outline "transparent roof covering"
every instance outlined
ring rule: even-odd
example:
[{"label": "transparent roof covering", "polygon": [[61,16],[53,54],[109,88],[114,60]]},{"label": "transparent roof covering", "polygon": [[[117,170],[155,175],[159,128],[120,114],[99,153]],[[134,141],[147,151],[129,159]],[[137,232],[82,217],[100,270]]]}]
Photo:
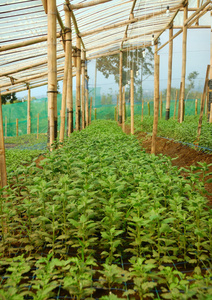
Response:
[{"label": "transparent roof covering", "polygon": [[[109,55],[120,51],[120,49],[126,50],[135,47],[145,47],[151,45],[152,39],[156,40],[165,29],[169,28],[170,24],[174,21],[174,26],[183,26],[183,7],[186,0],[104,0],[88,0],[84,1],[80,0],[67,1],[57,0],[57,61],[58,81],[63,79],[64,62],[65,58],[64,45],[61,36],[65,23],[65,14],[64,7],[71,9],[77,23],[72,22],[72,44],[76,47],[76,33],[81,37],[82,46],[86,51],[86,57],[90,60],[105,55]],[[47,83],[48,74],[47,35],[48,20],[43,5],[47,0],[1,0],[0,5],[0,87],[2,94],[9,93],[13,91],[21,91],[29,86],[32,88]],[[191,9],[205,4],[205,7],[200,12],[202,17],[199,21],[199,25],[206,25],[211,26],[211,1],[204,0],[199,1],[195,0],[189,0],[189,6],[188,17],[192,16],[196,11]],[[90,4],[88,7],[78,7],[83,5]],[[28,41],[28,45],[23,46],[23,43]],[[169,10],[167,13],[167,6]]]}]

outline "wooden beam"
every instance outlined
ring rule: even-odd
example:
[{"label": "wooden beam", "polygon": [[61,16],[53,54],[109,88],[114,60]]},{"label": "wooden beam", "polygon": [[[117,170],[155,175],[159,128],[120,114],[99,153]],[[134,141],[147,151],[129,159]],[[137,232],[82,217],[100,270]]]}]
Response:
[{"label": "wooden beam", "polygon": [[186,26],[195,16],[196,18],[196,15],[200,12],[207,6],[211,3],[211,0],[209,0],[205,2],[201,7],[196,10],[196,12],[195,12],[188,18],[184,21],[184,26]]},{"label": "wooden beam", "polygon": [[169,38],[171,41],[170,41],[169,45],[169,49],[168,66],[168,73],[167,90],[166,107],[166,114],[165,118],[167,121],[170,117],[170,108],[171,94],[171,90],[172,72],[172,66],[173,48],[173,40],[172,40],[171,39],[173,35],[173,28],[172,26],[169,30]]},{"label": "wooden beam", "polygon": [[57,99],[57,67],[56,44],[56,17],[57,11],[56,4],[56,0],[47,0],[48,6],[48,110],[49,138],[50,150],[53,150],[53,144],[57,137],[57,121],[55,118],[55,96]]},{"label": "wooden beam", "polygon": [[27,85],[28,93],[27,109],[27,134],[30,134],[31,132],[31,115],[30,111],[32,110],[30,110],[31,104],[30,106],[31,102],[31,91],[29,87],[29,85]]},{"label": "wooden beam", "polygon": [[[156,50],[158,49],[155,49],[154,60],[154,99],[154,119],[153,126],[152,139],[151,150],[151,154],[156,154],[156,140],[158,123],[159,105],[159,64],[160,58]],[[157,44],[154,46],[157,47]]]},{"label": "wooden beam", "polygon": [[67,88],[68,76],[69,66],[69,62],[71,59],[71,42],[72,44],[71,37],[72,39],[71,32],[71,27],[67,27],[70,25],[70,15],[68,11],[65,11],[65,21],[66,27],[64,32],[65,34],[65,55],[64,72],[63,87],[62,96],[61,111],[61,115],[60,134],[60,139],[59,137],[60,143],[64,143],[65,127],[66,105],[67,97]]},{"label": "wooden beam", "polygon": [[[85,32],[83,32],[79,33],[79,36],[82,37],[98,33],[104,31],[120,27],[141,21],[147,20],[153,18],[151,17],[156,17],[160,15],[162,15],[166,13],[166,9],[164,9],[157,12],[154,12],[144,16],[133,18],[130,19],[130,20],[118,22],[113,24],[100,27],[96,29]],[[184,5],[182,4],[180,5],[178,5],[172,8],[170,8],[170,11],[175,11]]]},{"label": "wooden beam", "polygon": [[[0,46],[0,52],[6,51],[9,50],[23,47],[39,43],[47,41],[47,37],[49,36],[46,35],[44,36],[35,38],[27,40],[28,41],[24,41],[15,43],[2,46]],[[57,38],[58,38],[62,35],[59,33],[57,33]]]},{"label": "wooden beam", "polygon": [[42,0],[42,5],[43,3],[44,10],[46,14],[48,13],[47,2],[47,0]]},{"label": "wooden beam", "polygon": [[112,1],[113,0],[94,0],[92,1],[88,1],[83,3],[71,4],[69,6],[71,10],[84,8],[93,6],[104,3]]},{"label": "wooden beam", "polygon": [[[48,62],[48,58],[46,58],[44,59],[39,61],[31,64],[25,65],[22,67],[20,67],[15,69],[0,73],[0,77],[1,77],[13,74],[33,68],[41,65],[49,63]],[[64,58],[65,56],[65,54],[63,53],[57,56],[57,60],[61,58]]]},{"label": "wooden beam", "polygon": [[123,97],[122,92],[122,87],[123,75],[122,70],[123,72],[123,53],[120,49],[119,62],[119,113],[118,122],[120,126],[122,123],[122,95]]},{"label": "wooden beam", "polygon": [[1,92],[0,95],[0,187],[2,188],[7,185],[7,179],[6,166],[5,149],[4,139],[3,126],[3,118],[2,109],[1,96]]},{"label": "wooden beam", "polygon": [[[184,119],[184,107],[185,89],[185,85],[186,69],[186,65],[187,39],[187,23],[183,28],[183,33],[182,50],[182,67],[181,76],[182,88],[180,96],[180,117],[180,123],[182,123]],[[188,20],[187,19],[188,13],[187,7],[188,8],[187,4],[184,8],[184,20]],[[185,21],[184,22],[185,25]]]}]

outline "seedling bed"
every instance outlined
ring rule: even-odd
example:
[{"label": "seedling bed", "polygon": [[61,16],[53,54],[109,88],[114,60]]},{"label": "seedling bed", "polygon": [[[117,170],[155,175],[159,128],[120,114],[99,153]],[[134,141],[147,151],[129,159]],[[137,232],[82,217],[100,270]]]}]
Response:
[{"label": "seedling bed", "polygon": [[[40,167],[36,166],[35,160],[30,166],[20,166],[10,177],[9,186],[1,191],[0,213],[1,217],[0,264],[0,296],[4,299],[116,299],[120,298],[137,299],[210,299],[212,293],[211,274],[212,232],[211,209],[207,207],[204,185],[208,180],[208,165],[201,163],[195,173],[187,171],[187,178],[181,174],[186,170],[173,167],[169,158],[146,154],[140,147],[135,137],[125,135],[114,122],[98,121],[81,132],[75,132],[63,146],[49,154],[40,163]],[[203,181],[198,180],[201,172]]]}]

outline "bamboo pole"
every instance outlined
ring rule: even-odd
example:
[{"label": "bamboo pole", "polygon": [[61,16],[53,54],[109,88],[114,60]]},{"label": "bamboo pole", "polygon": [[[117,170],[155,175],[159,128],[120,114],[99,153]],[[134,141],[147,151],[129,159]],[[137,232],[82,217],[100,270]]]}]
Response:
[{"label": "bamboo pole", "polygon": [[0,187],[2,188],[7,185],[7,179],[6,166],[5,149],[4,139],[3,126],[3,117],[2,110],[1,93],[0,95]]},{"label": "bamboo pole", "polygon": [[177,101],[178,96],[178,92],[176,89],[175,100],[174,112],[173,119],[175,120],[176,115]]},{"label": "bamboo pole", "polygon": [[197,115],[198,104],[198,100],[196,98],[195,103],[195,115]]},{"label": "bamboo pole", "polygon": [[134,135],[134,81],[133,70],[131,70],[131,81],[130,94],[131,110],[131,134]]},{"label": "bamboo pole", "polygon": [[39,114],[38,112],[37,119],[37,140],[39,137]]},{"label": "bamboo pole", "polygon": [[148,109],[148,116],[150,116],[150,103],[149,102],[147,103]]},{"label": "bamboo pole", "polygon": [[116,120],[118,123],[118,118],[119,108],[118,110],[119,106],[119,95],[117,95],[117,99],[116,112]]},{"label": "bamboo pole", "polygon": [[89,7],[100,4],[111,1],[112,0],[91,0],[93,1],[89,1],[84,3],[71,4],[69,5],[70,9],[77,9]]},{"label": "bamboo pole", "polygon": [[89,124],[91,124],[92,114],[92,96],[90,99],[90,111]]},{"label": "bamboo pole", "polygon": [[97,120],[97,108],[95,108],[94,111],[94,119]]},{"label": "bamboo pole", "polygon": [[27,110],[27,134],[30,134],[31,132],[31,117],[30,112],[31,96],[31,91],[29,87],[28,88],[28,95]]},{"label": "bamboo pole", "polygon": [[141,122],[143,122],[143,116],[144,104],[144,100],[142,98],[142,104],[141,117]]},{"label": "bamboo pole", "polygon": [[86,51],[82,50],[82,57],[81,64],[82,76],[81,93],[81,97],[82,113],[82,129],[86,128],[85,127],[85,52]]},{"label": "bamboo pole", "polygon": [[95,72],[94,87],[94,91],[93,104],[95,108],[96,105],[96,93],[97,79],[97,58],[95,61]]},{"label": "bamboo pole", "polygon": [[85,67],[86,79],[86,93],[85,91],[86,99],[86,126],[90,125],[89,124],[89,98],[88,87],[88,83],[89,77],[87,75],[87,63]]},{"label": "bamboo pole", "polygon": [[119,64],[119,113],[118,122],[120,126],[122,123],[122,85],[123,77],[122,73],[123,65],[123,53],[120,49]]},{"label": "bamboo pole", "polygon": [[[158,122],[159,104],[159,54],[158,56],[156,51],[155,50],[154,61],[155,64],[154,69],[154,119],[152,136],[151,153],[151,154],[155,154],[156,152],[156,142],[157,130]],[[157,45],[154,46],[157,48]]]},{"label": "bamboo pole", "polygon": [[162,119],[162,113],[163,107],[162,96],[162,92],[161,90],[160,97],[160,119]]},{"label": "bamboo pole", "polygon": [[[67,90],[67,133],[69,137],[72,132],[73,132],[73,93],[72,88],[73,90],[73,84],[72,80],[73,76],[72,67],[72,51],[70,53],[68,68]],[[72,49],[72,38],[71,19],[71,15],[70,11],[68,11],[64,14],[66,15],[65,23],[67,27],[70,31],[69,32],[69,38],[70,40],[68,41],[71,48]]]},{"label": "bamboo pole", "polygon": [[201,106],[199,120],[197,132],[197,140],[199,140],[201,133],[202,120],[204,111],[204,106],[205,102],[206,94],[207,87],[209,74],[210,70],[210,65],[207,66],[205,81],[202,97],[201,102]]},{"label": "bamboo pole", "polygon": [[125,131],[125,86],[123,86],[123,90],[122,101],[122,129],[124,133]]},{"label": "bamboo pole", "polygon": [[7,138],[7,116],[5,116],[5,138]]},{"label": "bamboo pole", "polygon": [[[72,38],[71,34],[70,19],[70,13],[67,11],[65,11],[65,23],[66,27],[64,31],[65,37],[65,57],[64,70],[63,89],[62,94],[61,113],[60,133],[60,143],[63,143],[64,139],[65,131],[65,122],[66,106],[68,87],[68,80],[70,80],[69,72],[71,56],[71,48],[72,44],[71,39]],[[67,109],[70,109],[70,98],[69,101],[69,108]],[[70,94],[70,89],[69,92]]]},{"label": "bamboo pole", "polygon": [[57,126],[55,118],[55,95],[57,98],[57,67],[56,44],[56,15],[57,11],[56,4],[56,0],[48,0],[47,4],[48,6],[48,72],[49,70],[48,77],[48,108],[49,130],[49,136],[50,150],[52,150],[52,145],[56,138],[55,135],[56,130],[57,132]]},{"label": "bamboo pole", "polygon": [[[182,70],[181,77],[182,87],[180,97],[180,123],[182,123],[184,119],[184,106],[185,90],[185,86],[186,68],[186,59],[187,41],[187,25],[186,23],[183,27],[183,36],[182,53]],[[187,19],[188,13],[188,4],[186,4],[184,8],[184,24]]]},{"label": "bamboo pole", "polygon": [[18,136],[18,118],[16,118],[16,136]]},{"label": "bamboo pole", "polygon": [[80,94],[81,78],[81,40],[79,36],[76,37],[77,55],[77,59],[76,76],[76,129],[77,131],[80,130],[80,115],[81,111],[80,98]]},{"label": "bamboo pole", "polygon": [[180,122],[180,116],[181,106],[180,97],[182,89],[182,81],[180,84],[179,97],[178,110],[178,122]]},{"label": "bamboo pole", "polygon": [[169,30],[169,40],[170,38],[169,46],[169,50],[168,67],[168,73],[167,90],[166,107],[166,115],[165,119],[168,120],[170,117],[170,108],[171,94],[171,90],[172,72],[172,67],[173,49],[173,40],[170,39],[173,37],[173,25]]},{"label": "bamboo pole", "polygon": [[210,103],[210,112],[209,119],[209,123],[212,123],[212,103]]}]

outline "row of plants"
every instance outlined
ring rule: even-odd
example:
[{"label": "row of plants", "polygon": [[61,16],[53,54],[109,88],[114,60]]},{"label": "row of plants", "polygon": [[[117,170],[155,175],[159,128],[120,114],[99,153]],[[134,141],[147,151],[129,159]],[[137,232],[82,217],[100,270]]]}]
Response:
[{"label": "row of plants", "polygon": [[[127,298],[132,299],[209,299],[212,295],[211,274],[212,232],[211,209],[207,206],[204,185],[208,180],[208,165],[201,163],[190,171],[173,167],[170,160],[163,156],[148,155],[143,151],[135,137],[125,135],[114,121],[95,121],[82,132],[74,132],[69,139],[52,152],[47,154],[40,164],[41,168],[36,167],[35,160],[30,164],[18,167],[9,177],[9,185],[1,190],[0,207],[0,236],[0,275],[0,296],[4,299],[56,299],[69,295],[74,299],[94,298],[109,299]],[[201,173],[203,182],[198,179]],[[182,176],[186,171],[188,176]]]},{"label": "row of plants", "polygon": [[[203,147],[209,148],[209,150],[212,150],[212,124],[207,122],[206,116],[203,116],[202,128],[200,138],[197,142],[197,130],[198,126],[199,116],[186,116],[182,124],[172,118],[168,120],[163,119],[159,119],[158,124],[158,128],[157,135],[163,137],[172,138],[177,141],[194,144],[198,142],[199,145]],[[153,116],[144,116],[141,122],[141,116],[137,115],[135,117],[135,129],[138,131],[142,131],[151,133],[153,126]],[[130,125],[130,119],[129,117],[126,123]]]}]

